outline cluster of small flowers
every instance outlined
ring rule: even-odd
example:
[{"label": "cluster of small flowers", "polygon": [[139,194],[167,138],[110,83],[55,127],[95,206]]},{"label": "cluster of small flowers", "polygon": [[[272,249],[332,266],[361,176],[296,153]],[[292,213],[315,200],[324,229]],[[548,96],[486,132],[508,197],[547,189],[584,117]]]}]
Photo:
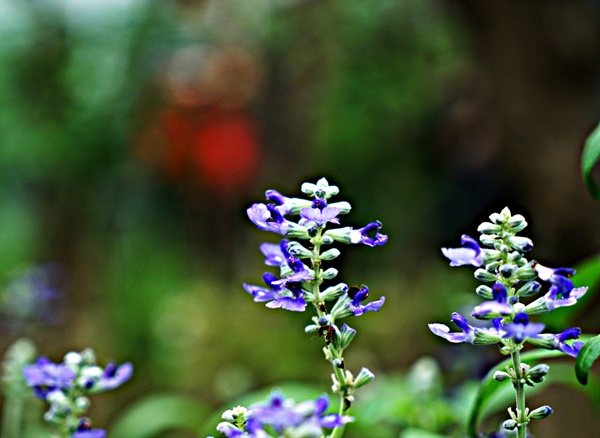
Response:
[{"label": "cluster of small flowers", "polygon": [[329,404],[326,394],[313,401],[307,401],[297,404],[291,399],[286,399],[280,392],[275,392],[271,396],[269,401],[265,404],[252,405],[249,409],[239,406],[224,412],[222,416],[225,421],[218,424],[217,430],[226,436],[232,438],[244,437],[261,438],[267,438],[275,434],[279,436],[298,436],[311,437],[324,436],[323,429],[333,429],[353,421],[353,417],[336,414],[325,414]]},{"label": "cluster of small flowers", "polygon": [[[464,316],[453,312],[451,319],[463,332],[452,334],[447,326],[440,324],[429,324],[431,331],[453,343],[466,342],[474,344],[503,344],[502,351],[507,354],[527,341],[539,347],[558,350],[575,357],[582,345],[580,341],[569,345],[565,341],[575,339],[581,334],[579,328],[570,328],[559,334],[541,334],[545,325],[538,323],[529,323],[529,316],[545,313],[560,307],[573,305],[586,293],[587,287],[574,288],[570,277],[575,274],[574,270],[567,268],[548,268],[534,261],[528,261],[523,254],[532,249],[533,245],[530,239],[515,235],[528,225],[522,215],[512,215],[506,207],[501,213],[495,213],[490,216],[491,222],[483,222],[478,229],[482,245],[489,248],[481,248],[475,240],[466,235],[461,236],[462,248],[443,248],[442,252],[450,261],[450,266],[472,265],[480,268],[475,271],[475,278],[492,286],[481,285],[475,290],[478,295],[488,300],[474,308],[471,315],[477,319],[492,320],[492,328],[479,328],[470,326]],[[538,279],[550,283],[550,288],[545,295],[526,305],[520,302],[521,298],[533,296],[542,289]]]},{"label": "cluster of small flowers", "polygon": [[[341,254],[336,247],[321,252],[322,246],[339,242],[347,244],[363,244],[373,247],[385,244],[388,236],[378,233],[382,226],[380,222],[372,222],[360,229],[349,227],[327,229],[329,224],[339,225],[339,215],[346,214],[352,209],[346,201],[329,203],[329,199],[339,193],[338,187],[329,184],[323,177],[315,184],[303,183],[300,190],[313,199],[288,198],[273,190],[266,191],[266,198],[274,203],[265,205],[261,203],[253,204],[247,211],[249,219],[260,229],[286,236],[279,244],[264,243],[259,246],[265,257],[265,265],[279,267],[280,279],[268,271],[262,276],[268,288],[247,284],[243,285],[246,291],[251,294],[256,302],[266,302],[268,308],[282,308],[292,311],[305,311],[308,303],[312,304],[316,314],[312,319],[314,323],[307,326],[305,331],[325,337],[325,356],[336,368],[344,371],[333,375],[335,393],[343,393],[347,403],[351,403],[353,390],[357,388],[357,380],[361,382],[367,376],[374,376],[364,368],[355,379],[350,372],[344,369],[343,352],[355,336],[356,331],[344,323],[340,329],[336,324],[337,320],[351,315],[358,316],[371,311],[379,311],[386,297],[364,304],[370,292],[367,286],[351,287],[343,282],[320,290],[324,281],[333,279],[339,272],[334,268],[323,269],[323,262],[333,260]],[[287,240],[294,238],[308,241],[308,248],[297,241]],[[300,220],[294,222],[284,217],[298,215]],[[333,304],[328,311],[327,301]]]},{"label": "cluster of small flowers", "polygon": [[131,377],[134,367],[128,362],[117,367],[114,363],[109,363],[104,369],[96,365],[95,353],[90,349],[85,349],[81,353],[70,352],[65,355],[63,363],[55,364],[45,357],[39,357],[36,362],[23,368],[23,375],[28,386],[32,388],[37,397],[49,403],[50,407],[44,416],[45,421],[57,425],[63,433],[67,433],[73,438],[102,438],[106,436],[106,431],[102,429],[92,429],[90,420],[83,416],[90,406],[89,395],[99,394],[115,388],[119,386]]},{"label": "cluster of small flowers", "polygon": [[[534,248],[531,239],[515,235],[526,227],[527,223],[522,215],[511,215],[510,209],[506,208],[490,216],[490,222],[483,222],[478,228],[482,247],[471,237],[463,235],[461,241],[463,248],[442,248],[443,255],[450,260],[450,266],[472,265],[478,268],[475,272],[475,278],[484,283],[475,289],[477,294],[487,300],[473,309],[471,316],[483,320],[491,320],[491,327],[483,328],[471,326],[463,315],[453,312],[451,319],[462,332],[451,332],[448,326],[441,324],[429,324],[430,331],[452,343],[465,342],[478,345],[500,344],[502,354],[512,354],[519,352],[526,341],[540,348],[561,351],[576,358],[583,343],[578,341],[567,343],[579,337],[580,328],[570,328],[558,334],[541,333],[545,324],[529,322],[529,316],[549,312],[560,307],[573,305],[586,293],[587,287],[575,288],[569,277],[575,274],[574,270],[567,268],[552,269],[525,258],[523,254]],[[507,373],[502,372],[496,373],[495,378],[500,381],[509,378],[514,382],[519,381],[531,386],[542,381],[549,368],[545,365],[533,367],[520,363]],[[549,416],[552,411],[547,405],[524,414],[521,420]],[[550,287],[545,294],[528,304],[521,303],[521,299],[530,297],[542,291],[542,286],[537,280],[549,283]],[[509,410],[511,417],[505,424],[506,429],[514,429],[519,424],[514,413]]]},{"label": "cluster of small flowers", "polygon": [[[338,320],[352,315],[360,316],[367,312],[379,311],[385,301],[385,297],[366,303],[370,289],[365,285],[350,287],[343,282],[323,288],[324,282],[333,280],[339,273],[333,266],[325,269],[323,263],[337,258],[341,251],[333,246],[322,252],[322,247],[337,243],[366,245],[372,247],[383,245],[387,242],[387,236],[379,233],[382,225],[379,221],[372,222],[362,228],[343,227],[331,228],[331,224],[340,225],[339,216],[349,213],[351,207],[348,202],[330,202],[330,198],[340,193],[338,187],[329,184],[324,177],[315,184],[303,183],[300,190],[311,199],[289,198],[274,190],[268,190],[265,195],[270,204],[255,203],[247,211],[248,217],[259,229],[285,236],[278,244],[264,243],[259,247],[264,256],[266,266],[279,267],[279,277],[268,271],[262,278],[268,287],[244,284],[244,289],[253,296],[255,302],[264,302],[268,308],[281,308],[296,312],[304,312],[308,307],[314,309],[313,324],[306,326],[305,331],[325,339],[324,355],[333,366],[333,392],[340,395],[343,405],[338,415],[321,416],[327,406],[326,399],[321,398],[315,402],[306,402],[293,407],[287,406],[278,395],[273,397],[269,409],[250,409],[251,415],[244,411],[242,421],[240,414],[228,423],[222,423],[219,430],[226,434],[247,430],[253,436],[264,436],[254,430],[261,430],[266,418],[271,418],[267,412],[277,412],[282,409],[281,417],[294,419],[285,425],[296,428],[308,424],[315,426],[337,428],[341,427],[351,419],[343,415],[353,402],[355,390],[374,379],[374,375],[367,368],[362,368],[356,377],[345,367],[343,353],[357,332],[346,324],[337,325]],[[285,426],[270,422],[276,432]],[[299,216],[296,221],[290,220],[289,216]],[[301,415],[298,410],[311,413]],[[227,411],[227,418],[233,413]],[[238,427],[243,423],[246,429]],[[306,406],[314,406],[306,411]],[[238,425],[236,430],[231,424]]]}]

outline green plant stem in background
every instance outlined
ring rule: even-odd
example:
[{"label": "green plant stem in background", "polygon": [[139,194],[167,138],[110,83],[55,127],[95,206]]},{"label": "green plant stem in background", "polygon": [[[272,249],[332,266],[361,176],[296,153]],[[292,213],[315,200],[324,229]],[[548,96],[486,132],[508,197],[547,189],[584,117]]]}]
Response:
[{"label": "green plant stem in background", "polygon": [[516,403],[518,423],[517,428],[517,438],[526,438],[527,420],[525,397],[524,377],[522,374],[520,353],[518,349],[511,354],[515,375],[514,385],[516,393]]}]

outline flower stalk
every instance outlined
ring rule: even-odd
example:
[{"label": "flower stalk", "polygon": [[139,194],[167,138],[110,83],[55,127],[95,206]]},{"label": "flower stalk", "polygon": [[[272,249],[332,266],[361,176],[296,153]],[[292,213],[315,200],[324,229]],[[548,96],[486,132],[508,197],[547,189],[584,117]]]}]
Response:
[{"label": "flower stalk", "polygon": [[[576,341],[569,344],[565,341],[578,339],[580,328],[570,328],[558,334],[543,333],[544,324],[531,322],[528,317],[552,311],[556,308],[573,305],[587,292],[587,287],[574,288],[570,278],[576,272],[568,268],[551,269],[525,257],[526,253],[533,249],[533,242],[528,238],[516,235],[528,225],[522,215],[512,215],[509,209],[505,208],[501,212],[490,215],[490,222],[484,222],[478,227],[480,244],[474,239],[466,235],[461,236],[461,248],[442,248],[443,255],[450,260],[450,266],[473,265],[476,269],[473,276],[483,284],[476,288],[476,293],[486,300],[473,309],[471,316],[481,320],[491,320],[491,327],[472,327],[463,315],[454,312],[451,319],[462,332],[453,332],[444,324],[429,324],[430,331],[452,343],[466,342],[476,345],[498,344],[503,354],[512,356],[512,369],[495,373],[494,378],[499,381],[511,379],[515,390],[516,412],[508,408],[509,418],[502,424],[505,429],[516,430],[518,438],[526,438],[528,424],[531,419],[544,419],[552,413],[550,406],[543,406],[530,412],[526,405],[525,387],[541,383],[549,368],[544,363],[532,368],[521,361],[520,352],[526,342],[545,349],[559,350],[568,355],[576,357],[583,343]],[[542,296],[529,303],[522,302],[541,292],[542,286],[541,282],[549,284],[548,291]]]},{"label": "flower stalk", "polygon": [[[228,437],[271,436],[268,431],[274,429],[278,436],[326,436],[340,438],[344,433],[345,425],[354,419],[346,415],[353,401],[355,390],[374,379],[374,375],[363,367],[356,377],[345,367],[344,352],[357,332],[345,323],[339,325],[341,319],[380,310],[386,297],[366,303],[370,290],[367,286],[351,287],[344,283],[326,287],[339,273],[334,267],[326,267],[327,262],[338,257],[341,251],[332,244],[360,244],[373,247],[387,243],[387,236],[379,233],[382,223],[374,221],[359,229],[351,227],[331,227],[340,224],[340,216],[350,212],[351,206],[347,201],[331,202],[331,198],[339,193],[338,187],[329,184],[324,177],[315,183],[303,183],[300,189],[309,199],[287,197],[274,190],[267,190],[266,197],[270,204],[254,203],[247,211],[248,217],[259,229],[284,236],[279,244],[264,243],[259,247],[265,258],[265,265],[279,267],[279,277],[268,272],[262,276],[267,287],[244,284],[244,289],[258,302],[263,302],[268,308],[302,312],[313,309],[312,323],[305,327],[305,332],[324,339],[324,358],[332,364],[332,392],[341,398],[338,414],[326,414],[322,398],[315,401],[313,406],[298,413],[292,401],[286,400],[279,394],[274,395],[268,405],[252,406],[243,413],[246,419],[243,426],[230,420],[231,415],[223,415],[224,421],[216,428]],[[332,429],[328,435],[322,429]]]}]

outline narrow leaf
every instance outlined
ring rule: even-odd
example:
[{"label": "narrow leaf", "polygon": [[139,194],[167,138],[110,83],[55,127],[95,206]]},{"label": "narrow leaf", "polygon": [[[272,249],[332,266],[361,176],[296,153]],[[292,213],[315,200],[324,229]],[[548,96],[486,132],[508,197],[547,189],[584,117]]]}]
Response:
[{"label": "narrow leaf", "polygon": [[600,124],[599,124],[588,137],[585,143],[582,155],[581,167],[583,179],[588,190],[595,199],[600,201],[600,187],[593,177],[593,172],[595,167],[600,161]]},{"label": "narrow leaf", "polygon": [[575,371],[578,381],[583,385],[587,385],[588,375],[592,365],[600,356],[600,334],[584,344],[578,354],[575,365]]}]

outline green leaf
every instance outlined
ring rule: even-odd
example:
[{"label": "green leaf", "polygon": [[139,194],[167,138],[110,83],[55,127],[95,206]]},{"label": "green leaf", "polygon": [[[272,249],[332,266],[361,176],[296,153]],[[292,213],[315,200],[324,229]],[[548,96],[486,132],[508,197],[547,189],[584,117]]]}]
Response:
[{"label": "green leaf", "polygon": [[594,168],[600,161],[600,124],[597,126],[588,137],[585,143],[582,155],[581,167],[583,179],[588,190],[595,199],[600,201],[600,187],[592,175]]},{"label": "green leaf", "polygon": [[591,366],[600,355],[600,334],[586,342],[582,347],[577,357],[575,365],[575,371],[578,381],[583,385],[587,385],[588,376]]},{"label": "green leaf", "polygon": [[399,436],[399,438],[443,438],[444,435],[437,434],[432,432],[421,429],[415,428],[411,428],[403,431]]},{"label": "green leaf", "polygon": [[161,436],[165,436],[165,432],[176,429],[197,432],[209,412],[208,408],[194,400],[177,394],[160,394],[146,397],[131,405],[118,419],[111,430],[111,436],[119,437],[146,438]]}]

